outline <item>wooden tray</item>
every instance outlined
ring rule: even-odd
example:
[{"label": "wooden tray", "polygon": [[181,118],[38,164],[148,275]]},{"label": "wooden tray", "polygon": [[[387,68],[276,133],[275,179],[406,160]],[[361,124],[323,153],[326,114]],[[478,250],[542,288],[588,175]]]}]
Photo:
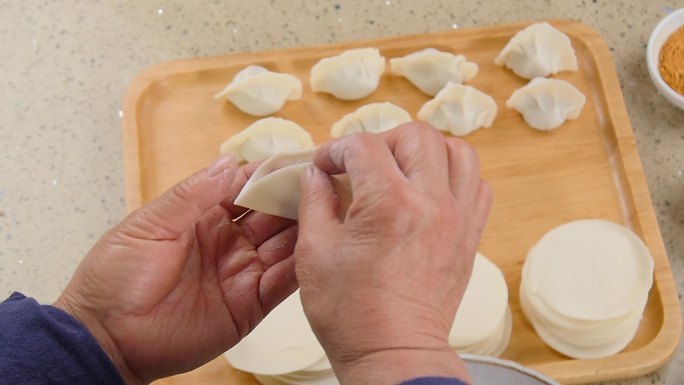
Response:
[{"label": "wooden tray", "polygon": [[[638,376],[654,370],[664,364],[678,346],[681,326],[680,311],[677,295],[617,78],[607,46],[595,31],[577,22],[558,20],[550,22],[570,36],[578,57],[580,71],[553,76],[570,81],[587,96],[587,103],[580,117],[549,133],[542,133],[528,127],[516,112],[505,107],[506,98],[527,82],[508,70],[494,65],[493,60],[512,35],[528,23],[281,50],[178,61],[157,65],[141,73],[129,88],[124,105],[124,148],[127,202],[130,210],[140,206],[192,172],[206,166],[217,156],[220,143],[256,120],[226,102],[213,100],[213,95],[224,87],[240,69],[249,64],[260,64],[272,70],[292,73],[300,78],[304,86],[303,100],[288,103],[276,116],[292,119],[308,130],[319,144],[329,139],[329,129],[342,115],[370,102],[391,101],[414,115],[429,98],[404,79],[385,73],[379,89],[367,99],[345,103],[327,95],[311,93],[308,82],[309,70],[316,61],[347,49],[370,46],[378,47],[387,58],[401,56],[426,47],[461,53],[480,66],[480,73],[469,84],[494,97],[498,104],[499,113],[492,127],[475,132],[466,138],[480,153],[485,177],[490,181],[495,197],[493,210],[479,250],[503,270],[509,287],[513,321],[513,335],[509,346],[502,358],[514,360],[568,384]],[[655,281],[637,336],[623,352],[607,358],[595,360],[575,360],[556,353],[543,343],[522,315],[518,299],[520,272],[526,252],[545,232],[562,223],[581,218],[604,218],[627,226],[640,235],[652,252],[655,263]],[[158,381],[159,384],[258,384],[251,376],[234,370],[220,357],[195,372]]]}]

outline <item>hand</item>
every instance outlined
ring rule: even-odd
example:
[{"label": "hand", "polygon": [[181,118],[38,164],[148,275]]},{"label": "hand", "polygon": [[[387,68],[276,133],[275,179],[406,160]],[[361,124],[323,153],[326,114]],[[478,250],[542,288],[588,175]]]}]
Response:
[{"label": "hand", "polygon": [[[381,134],[362,134],[345,137],[323,146],[316,155],[314,164],[301,178],[302,198],[299,215],[300,232],[295,250],[296,270],[305,311],[315,332],[325,349],[342,384],[394,384],[420,376],[446,376],[468,380],[463,364],[447,343],[448,334],[471,273],[473,260],[491,203],[491,190],[480,177],[479,161],[475,151],[462,140],[444,137],[436,130],[424,124],[411,123]],[[349,173],[354,199],[340,221],[339,202],[327,174],[338,174]]]},{"label": "hand", "polygon": [[238,169],[234,159],[227,156],[177,185],[149,204],[135,211],[102,237],[81,263],[67,288],[54,305],[72,314],[85,325],[109,355],[128,384],[147,383],[157,378],[193,369],[210,360],[234,345],[258,324],[269,311],[295,290],[294,260],[291,256],[297,235],[297,226],[293,221],[252,212],[234,221],[247,210],[235,206],[231,203],[257,165],[251,165]]}]

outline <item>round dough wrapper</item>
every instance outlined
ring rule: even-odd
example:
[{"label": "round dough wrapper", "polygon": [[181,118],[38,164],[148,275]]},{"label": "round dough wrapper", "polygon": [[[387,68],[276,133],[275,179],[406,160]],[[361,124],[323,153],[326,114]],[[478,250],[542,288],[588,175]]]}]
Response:
[{"label": "round dough wrapper", "polygon": [[521,306],[526,316],[533,326],[540,338],[548,345],[555,350],[569,357],[580,359],[594,359],[606,357],[616,354],[624,349],[631,341],[636,333],[639,324],[640,318],[636,319],[633,329],[619,338],[615,340],[602,345],[588,347],[584,346],[579,346],[560,339],[548,328],[532,315],[529,309],[529,305],[521,296]]},{"label": "round dough wrapper", "polygon": [[224,354],[233,367],[245,371],[257,374],[274,375],[288,373],[300,370],[310,366],[321,359],[325,354],[313,332],[304,313],[298,290],[271,312],[258,326],[239,343]]},{"label": "round dough wrapper", "polygon": [[484,340],[494,332],[504,318],[508,300],[508,291],[504,277],[500,269],[485,257],[478,253],[475,258],[471,277],[453,323],[449,338],[449,346],[468,346],[475,345]]},{"label": "round dough wrapper", "polygon": [[620,317],[630,313],[636,308],[643,307],[645,300],[652,285],[653,261],[649,251],[641,240],[629,230],[612,222],[596,219],[587,219],[567,223],[557,227],[546,234],[542,238],[529,252],[526,262],[526,284],[530,292],[542,299],[548,306],[563,316],[579,320],[603,320]]}]

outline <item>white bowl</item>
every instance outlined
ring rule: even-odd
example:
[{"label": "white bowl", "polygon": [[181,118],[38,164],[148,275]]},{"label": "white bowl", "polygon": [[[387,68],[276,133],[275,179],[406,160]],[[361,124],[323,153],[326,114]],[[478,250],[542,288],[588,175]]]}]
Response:
[{"label": "white bowl", "polygon": [[678,29],[684,25],[684,8],[680,8],[670,14],[660,21],[651,34],[647,48],[647,65],[650,77],[657,88],[664,97],[680,109],[684,110],[684,97],[676,92],[665,83],[660,74],[659,69],[659,57],[660,51],[669,36]]},{"label": "white bowl", "polygon": [[512,361],[489,357],[464,354],[460,354],[465,364],[467,370],[473,381],[473,385],[560,385],[559,383],[539,373]]}]

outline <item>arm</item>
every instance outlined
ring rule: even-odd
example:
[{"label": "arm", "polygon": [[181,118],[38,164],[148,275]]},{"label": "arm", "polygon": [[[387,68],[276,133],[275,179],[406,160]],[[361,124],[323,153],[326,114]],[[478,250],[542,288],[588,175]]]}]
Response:
[{"label": "arm", "polygon": [[92,335],[74,318],[62,311],[51,306],[41,306],[37,302],[18,293],[14,293],[5,301],[0,304],[0,366],[0,379],[6,384],[87,384],[124,385],[123,381],[115,367]]}]

